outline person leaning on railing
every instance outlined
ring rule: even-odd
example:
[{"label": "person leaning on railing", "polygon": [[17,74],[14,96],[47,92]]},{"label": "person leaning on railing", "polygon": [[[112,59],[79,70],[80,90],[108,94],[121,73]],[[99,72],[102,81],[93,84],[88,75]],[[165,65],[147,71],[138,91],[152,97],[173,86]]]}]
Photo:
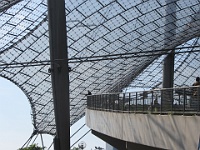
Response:
[{"label": "person leaning on railing", "polygon": [[83,95],[87,96],[87,106],[91,107],[94,106],[94,102],[92,101],[90,96],[88,95],[92,95],[91,91],[88,90],[87,92],[89,93]]},{"label": "person leaning on railing", "polygon": [[[198,77],[196,77],[196,81],[195,84],[194,82],[192,86],[200,86],[200,78]],[[197,96],[198,89],[197,88],[193,88],[193,96]]]},{"label": "person leaning on railing", "polygon": [[158,102],[157,97],[156,98],[154,101],[154,103],[153,107],[155,112],[159,111],[160,105]]},{"label": "person leaning on railing", "polygon": [[[200,90],[199,87],[193,87],[192,89],[192,93],[193,93],[191,97],[190,105],[191,109],[192,107],[195,111],[198,107],[199,101],[199,97],[198,97],[200,93],[199,94]],[[193,86],[200,86],[200,78],[198,77],[196,77],[196,81],[191,85]]]}]

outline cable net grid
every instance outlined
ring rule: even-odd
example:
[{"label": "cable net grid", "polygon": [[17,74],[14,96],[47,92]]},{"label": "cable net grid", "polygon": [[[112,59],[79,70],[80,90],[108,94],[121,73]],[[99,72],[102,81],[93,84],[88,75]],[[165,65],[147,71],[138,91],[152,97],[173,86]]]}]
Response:
[{"label": "cable net grid", "polygon": [[[84,116],[84,110],[86,106],[86,98],[87,90],[91,90],[93,94],[99,94],[109,92],[118,92],[127,87],[153,88],[161,86],[162,82],[162,62],[165,56],[166,52],[180,45],[194,38],[198,37],[199,33],[199,0],[179,1],[175,1],[161,2],[156,0],[150,1],[130,1],[126,0],[110,1],[79,0],[66,2],[67,36],[69,64],[72,69],[69,75],[70,81],[70,121],[72,125]],[[21,88],[28,98],[31,105],[34,128],[41,133],[55,134],[55,125],[52,94],[51,77],[49,72],[50,64],[48,37],[48,27],[47,6],[46,1],[38,0],[33,1],[29,0],[25,0],[19,2],[14,5],[9,4],[5,7],[1,6],[1,23],[0,30],[2,34],[0,41],[0,54],[1,76],[11,81]],[[180,54],[176,54],[176,67],[174,81],[177,86],[189,85],[198,73],[199,63],[198,52],[193,52],[189,58],[187,64],[184,52],[180,58]],[[183,74],[183,68],[191,66],[190,74]],[[198,46],[198,42],[195,44],[187,44],[187,46]],[[188,79],[190,75],[191,79]]]}]

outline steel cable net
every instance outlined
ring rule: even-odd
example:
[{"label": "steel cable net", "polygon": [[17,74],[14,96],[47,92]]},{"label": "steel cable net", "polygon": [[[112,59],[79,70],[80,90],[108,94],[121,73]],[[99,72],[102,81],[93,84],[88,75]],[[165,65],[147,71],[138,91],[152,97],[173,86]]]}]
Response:
[{"label": "steel cable net", "polygon": [[[67,41],[69,64],[72,70],[69,75],[70,81],[70,123],[72,125],[85,115],[86,101],[86,96],[88,89],[94,94],[99,94],[107,92],[118,92],[127,87],[155,88],[162,84],[162,62],[167,53],[175,48],[175,73],[174,82],[176,86],[191,85],[194,79],[199,73],[200,60],[198,54],[199,47],[200,15],[200,4],[199,0],[169,0],[165,1],[155,0],[84,0],[79,0],[75,1],[69,0],[65,3],[66,11]],[[5,0],[0,2],[0,30],[1,34],[0,43],[0,76],[6,78],[16,84],[26,95],[30,101],[34,128],[40,133],[46,133],[55,135],[55,125],[51,81],[51,77],[48,71],[50,67],[47,1],[39,0],[31,0],[13,1]]]}]

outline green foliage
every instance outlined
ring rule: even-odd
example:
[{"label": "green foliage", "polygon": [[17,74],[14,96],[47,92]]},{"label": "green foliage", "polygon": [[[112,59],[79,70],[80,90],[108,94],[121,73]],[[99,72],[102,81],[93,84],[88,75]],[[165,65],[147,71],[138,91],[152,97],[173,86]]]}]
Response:
[{"label": "green foliage", "polygon": [[72,147],[74,148],[70,150],[79,150],[79,148],[77,147]]},{"label": "green foliage", "polygon": [[42,147],[37,146],[37,144],[33,144],[28,147],[17,149],[20,150],[43,150]]}]

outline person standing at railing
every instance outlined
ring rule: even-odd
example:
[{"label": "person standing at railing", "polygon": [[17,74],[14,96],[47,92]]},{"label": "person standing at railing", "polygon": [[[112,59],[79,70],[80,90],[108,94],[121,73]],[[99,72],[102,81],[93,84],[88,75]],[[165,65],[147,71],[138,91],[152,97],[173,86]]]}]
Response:
[{"label": "person standing at railing", "polygon": [[[192,89],[193,93],[192,98],[190,103],[190,107],[194,108],[195,110],[200,106],[198,106],[200,102],[199,101],[199,97],[198,97],[200,93],[200,91],[199,87],[193,87]],[[200,86],[200,78],[198,77],[196,77],[196,81],[191,85],[193,86]]]},{"label": "person standing at railing", "polygon": [[196,77],[196,80],[193,84],[193,86],[197,86],[200,85],[200,78],[198,77]]},{"label": "person standing at railing", "polygon": [[88,90],[88,93],[84,95],[87,95],[85,96],[92,95],[91,91]]},{"label": "person standing at railing", "polygon": [[84,95],[87,96],[87,106],[92,107],[94,107],[94,103],[92,103],[91,98],[89,95],[92,95],[91,91],[88,90],[88,93]]},{"label": "person standing at railing", "polygon": [[[200,78],[198,77],[196,77],[196,81],[194,82],[192,86],[200,86]],[[196,96],[198,91],[197,87],[196,89],[195,87],[193,90],[193,96]]]},{"label": "person standing at railing", "polygon": [[154,101],[154,110],[155,112],[159,111],[160,105],[158,102],[157,97],[156,98]]},{"label": "person standing at railing", "polygon": [[148,111],[155,112],[159,111],[160,105],[158,102],[157,95],[156,96],[156,97],[153,102],[152,101],[149,107],[148,106]]}]

